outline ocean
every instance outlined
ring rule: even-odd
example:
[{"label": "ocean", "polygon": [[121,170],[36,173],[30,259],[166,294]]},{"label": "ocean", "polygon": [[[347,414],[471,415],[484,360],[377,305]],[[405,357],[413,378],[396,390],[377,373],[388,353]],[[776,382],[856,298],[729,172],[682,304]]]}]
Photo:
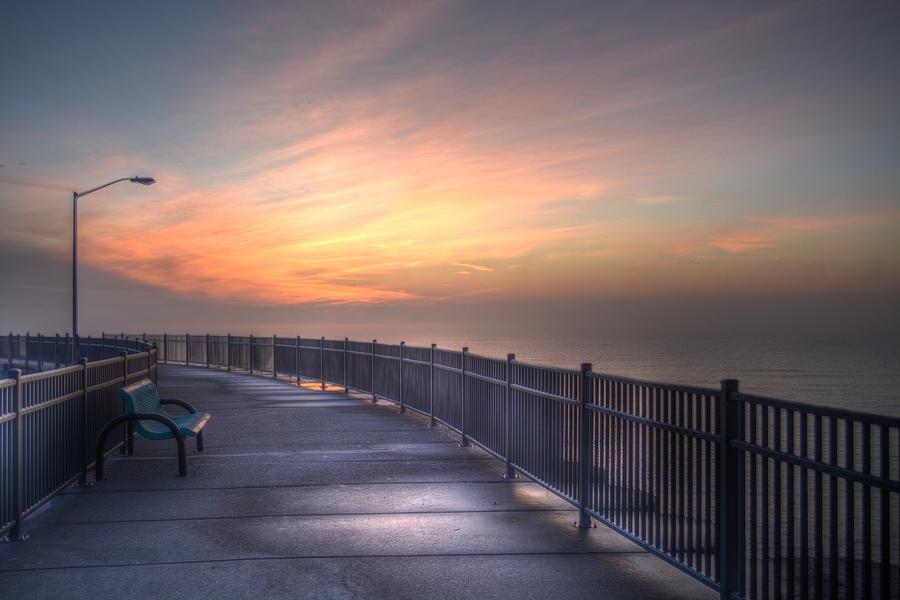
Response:
[{"label": "ocean", "polygon": [[[870,412],[900,417],[900,345],[893,338],[819,339],[794,337],[696,338],[622,335],[598,338],[559,337],[506,334],[489,336],[444,334],[427,337],[414,335],[403,338],[407,344],[427,346],[433,342],[444,348],[457,349],[468,346],[471,353],[503,358],[511,351],[519,361],[576,369],[584,362],[592,363],[594,371],[652,381],[714,387],[724,378],[739,379],[742,391],[785,399]],[[384,343],[398,343],[399,339],[379,338]],[[351,339],[364,340],[372,338],[353,335]]]}]

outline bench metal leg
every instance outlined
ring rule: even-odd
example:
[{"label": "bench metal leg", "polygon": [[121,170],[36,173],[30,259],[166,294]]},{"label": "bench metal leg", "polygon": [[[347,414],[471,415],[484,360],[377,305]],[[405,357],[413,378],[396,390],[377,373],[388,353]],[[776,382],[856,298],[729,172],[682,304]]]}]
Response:
[{"label": "bench metal leg", "polygon": [[134,456],[135,452],[134,447],[134,435],[133,428],[130,421],[125,424],[126,430],[126,455],[130,456]]},{"label": "bench metal leg", "polygon": [[186,456],[184,438],[177,424],[170,418],[157,414],[132,414],[118,416],[110,421],[103,429],[99,435],[97,440],[95,458],[95,466],[96,478],[99,482],[104,479],[104,445],[109,434],[120,424],[140,420],[153,420],[165,424],[173,434],[178,450],[178,464],[179,476],[187,477]]}]

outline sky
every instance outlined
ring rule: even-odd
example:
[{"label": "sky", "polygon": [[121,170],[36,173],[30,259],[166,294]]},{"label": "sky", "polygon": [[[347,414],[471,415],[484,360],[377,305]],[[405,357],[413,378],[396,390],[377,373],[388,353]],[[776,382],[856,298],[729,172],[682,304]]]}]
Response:
[{"label": "sky", "polygon": [[162,329],[296,331],[295,323],[330,336],[430,323],[579,331],[617,327],[629,330],[804,329],[821,332],[900,330],[900,79],[900,8],[896,3],[478,2],[417,0],[392,2],[5,2],[0,44],[0,330],[55,332],[70,330],[71,193],[123,176],[144,175],[158,179],[152,188],[122,182],[79,201],[81,331]]}]

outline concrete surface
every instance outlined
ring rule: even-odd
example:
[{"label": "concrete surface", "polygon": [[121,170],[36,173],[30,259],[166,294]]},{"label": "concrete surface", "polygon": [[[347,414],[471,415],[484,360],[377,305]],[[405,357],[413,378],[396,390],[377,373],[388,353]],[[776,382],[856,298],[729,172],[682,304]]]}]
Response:
[{"label": "concrete surface", "polygon": [[136,457],[113,457],[108,464],[108,480],[87,488],[66,490],[24,523],[30,539],[0,545],[0,598],[383,598],[388,599],[419,598],[715,598],[714,592],[601,525],[589,531],[571,527],[576,511],[533,482],[502,480],[503,465],[476,448],[458,448],[456,435],[442,429],[428,429],[424,417],[398,414],[395,406],[382,401],[373,406],[366,396],[301,388],[283,381],[197,368],[162,366],[159,383],[163,397],[183,397],[214,416],[206,430],[206,452],[188,456],[189,477],[176,479],[175,444],[138,439]]}]

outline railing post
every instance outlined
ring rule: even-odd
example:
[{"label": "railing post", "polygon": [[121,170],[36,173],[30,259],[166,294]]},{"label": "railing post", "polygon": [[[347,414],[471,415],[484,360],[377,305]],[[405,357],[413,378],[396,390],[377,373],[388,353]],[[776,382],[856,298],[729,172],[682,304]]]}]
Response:
[{"label": "railing post", "polygon": [[166,364],[168,363],[168,342],[167,333],[163,333],[163,363]]},{"label": "railing post", "polygon": [[190,334],[186,332],[185,337],[185,365],[188,366],[190,365],[190,353],[191,349],[190,342]]},{"label": "railing post", "polygon": [[26,331],[25,350],[25,354],[24,371],[27,375],[29,371],[29,347],[30,333]]},{"label": "railing post", "polygon": [[372,339],[371,361],[370,376],[371,382],[372,404],[377,403],[377,396],[375,390],[375,363],[376,349],[377,339]]},{"label": "railing post", "polygon": [[15,524],[9,532],[9,539],[14,540],[24,539],[21,526],[22,514],[24,507],[24,458],[23,453],[24,445],[23,434],[24,430],[22,410],[23,406],[21,378],[23,372],[16,368],[9,371],[15,382],[13,390],[13,408],[15,415],[15,422],[13,430],[14,439],[12,447],[13,455],[13,483],[12,487]]},{"label": "railing post", "polygon": [[254,368],[254,338],[252,334],[250,334],[249,339],[249,372],[252,376]]},{"label": "railing post", "polygon": [[232,356],[231,351],[232,342],[231,340],[232,336],[228,332],[226,342],[226,361],[227,371],[232,371],[231,356]]},{"label": "railing post", "polygon": [[[133,438],[131,422],[126,422],[123,427],[123,435],[124,447],[128,455],[133,455],[134,453]],[[128,385],[128,356],[127,351],[122,350],[121,355],[123,362],[123,387]],[[127,413],[127,407],[123,398],[122,409],[122,414]]]},{"label": "railing post", "polygon": [[91,446],[88,436],[88,394],[87,361],[86,357],[80,357],[78,361],[81,367],[80,375],[81,397],[80,450],[81,458],[80,462],[81,466],[81,473],[79,477],[79,486],[83,487],[88,484],[88,467],[91,461],[90,456],[90,450]]},{"label": "railing post", "polygon": [[466,420],[467,414],[466,405],[467,401],[466,386],[466,359],[469,351],[469,347],[463,347],[462,352],[461,374],[462,372],[461,383],[462,414],[461,423],[461,438],[460,447],[468,447],[470,444],[466,432]]},{"label": "railing post", "polygon": [[38,333],[37,339],[38,347],[38,370],[39,372],[43,371],[43,337],[41,333]]},{"label": "railing post", "polygon": [[8,369],[11,373],[13,362],[13,336],[12,332],[9,332],[8,339],[7,349]]},{"label": "railing post", "polygon": [[205,337],[205,348],[206,364],[206,368],[209,369],[210,367],[210,335],[208,332]]},{"label": "railing post", "polygon": [[512,392],[511,387],[513,364],[515,360],[515,354],[510,352],[507,356],[505,389],[504,402],[505,407],[504,428],[505,462],[506,466],[505,479],[512,479],[516,478],[515,470],[512,465],[512,436],[511,423],[512,417],[511,413],[512,399]]},{"label": "railing post", "polygon": [[719,559],[718,570],[722,600],[730,600],[732,593],[739,592],[740,572],[744,548],[738,547],[742,525],[742,508],[744,499],[740,494],[740,482],[739,466],[741,459],[741,450],[731,447],[731,441],[738,439],[741,415],[740,404],[733,396],[739,391],[739,381],[731,379],[721,381],[721,401],[718,412],[719,453],[717,460],[719,467],[718,487],[719,513],[717,550]]},{"label": "railing post", "polygon": [[579,431],[578,440],[579,491],[578,495],[579,505],[579,519],[574,525],[579,528],[588,528],[592,526],[588,509],[591,504],[591,492],[590,479],[592,467],[591,438],[591,420],[588,407],[593,403],[592,394],[592,388],[589,375],[592,370],[592,363],[582,363],[580,371],[580,402],[578,416]]},{"label": "railing post", "polygon": [[325,341],[325,337],[323,335],[320,339],[320,373],[321,389],[326,390],[325,375],[324,346]]},{"label": "railing post", "polygon": [[59,350],[60,336],[57,332],[55,335],[54,350],[54,368],[59,368]]},{"label": "railing post", "polygon": [[434,355],[436,347],[436,343],[432,343],[430,351],[430,363],[429,380],[430,384],[429,395],[429,427],[433,428],[436,427],[436,423],[434,411],[434,389],[435,385],[434,380]]},{"label": "railing post", "polygon": [[403,359],[404,355],[405,341],[401,341],[399,348],[399,400],[400,404],[399,413],[406,413],[403,390]]},{"label": "railing post", "polygon": [[347,362],[348,358],[348,338],[346,337],[344,338],[343,357],[343,371],[344,393],[348,392]]},{"label": "railing post", "polygon": [[300,361],[301,349],[301,338],[299,335],[296,337],[295,348],[295,368],[296,376],[298,387],[302,386],[301,385],[301,365]]},{"label": "railing post", "polygon": [[277,336],[273,334],[272,341],[273,339],[272,346],[273,370],[273,379],[277,379],[277,365],[276,358],[277,340]]}]

